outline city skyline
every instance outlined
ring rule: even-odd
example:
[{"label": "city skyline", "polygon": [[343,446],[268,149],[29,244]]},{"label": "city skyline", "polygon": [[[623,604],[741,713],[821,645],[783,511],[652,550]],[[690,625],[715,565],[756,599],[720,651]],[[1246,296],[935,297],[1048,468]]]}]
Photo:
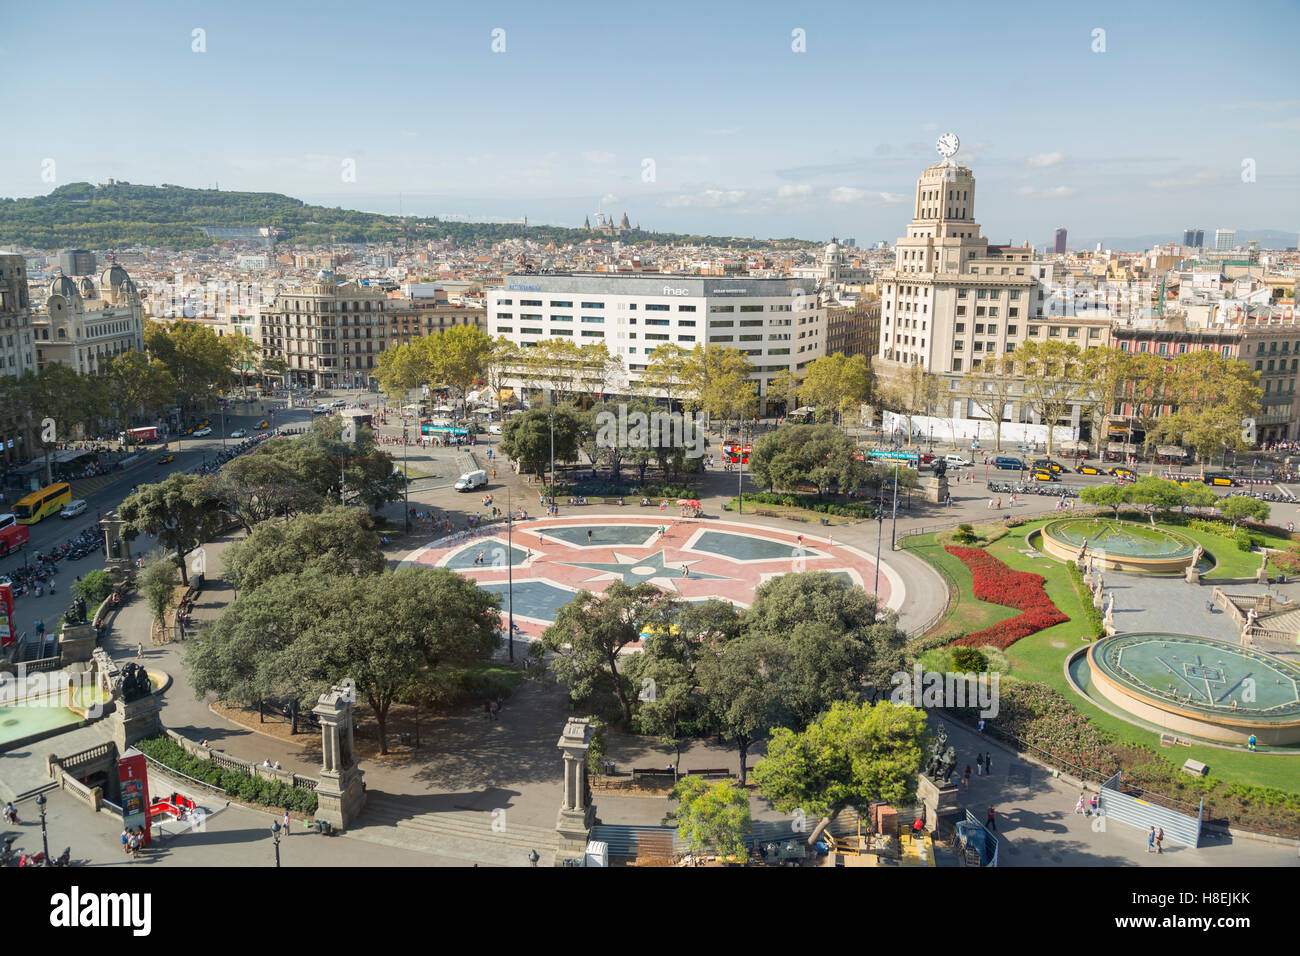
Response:
[{"label": "city skyline", "polygon": [[[1187,227],[1290,231],[1300,219],[1300,99],[1287,98],[1296,77],[1285,42],[1300,13],[1279,4],[1269,16],[1276,29],[1242,37],[1204,35],[1195,4],[1131,11],[1115,4],[976,20],[960,5],[930,7],[925,22],[942,26],[937,67],[918,69],[926,33],[906,11],[796,10],[780,4],[668,9],[662,30],[645,28],[636,12],[576,4],[559,13],[508,5],[484,13],[401,4],[366,12],[365,29],[349,29],[342,4],[273,10],[244,3],[182,11],[154,4],[135,17],[97,18],[84,44],[66,40],[96,7],[65,5],[61,32],[35,6],[13,11],[3,51],[11,69],[6,87],[23,102],[68,104],[103,89],[99,109],[33,109],[17,146],[0,157],[0,195],[31,197],[70,182],[108,180],[284,193],[314,203],[385,213],[499,219],[578,226],[599,208],[655,231],[765,237],[856,236],[861,245],[901,235],[916,174],[936,159],[935,139],[950,130],[963,140],[957,161],[971,167],[980,185],[983,231],[995,240],[1047,244],[1060,224],[1074,237],[1168,233],[1171,242]],[[1250,99],[1235,84],[1199,84],[1188,71],[1212,60],[1251,62]],[[957,94],[981,90],[976,108]]]}]

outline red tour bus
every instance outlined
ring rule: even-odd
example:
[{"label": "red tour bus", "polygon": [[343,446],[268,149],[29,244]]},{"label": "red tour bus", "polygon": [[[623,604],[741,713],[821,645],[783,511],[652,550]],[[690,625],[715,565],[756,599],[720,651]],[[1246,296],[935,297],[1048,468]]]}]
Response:
[{"label": "red tour bus", "polygon": [[748,463],[750,454],[752,451],[752,444],[736,445],[738,444],[724,444],[722,447],[722,455],[732,463]]},{"label": "red tour bus", "polygon": [[140,427],[126,430],[125,437],[127,443],[132,444],[157,441],[159,436],[157,427]]},{"label": "red tour bus", "polygon": [[14,513],[0,514],[0,557],[7,556],[29,540],[30,534],[28,527],[18,523]]}]

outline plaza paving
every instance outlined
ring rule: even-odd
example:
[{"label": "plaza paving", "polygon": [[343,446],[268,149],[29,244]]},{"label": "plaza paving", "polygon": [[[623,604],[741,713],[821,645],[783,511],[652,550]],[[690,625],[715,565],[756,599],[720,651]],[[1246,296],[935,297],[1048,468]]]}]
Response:
[{"label": "plaza paving", "polygon": [[[282,846],[283,865],[525,865],[529,847],[544,853],[561,799],[561,763],[555,740],[569,713],[566,694],[551,682],[527,682],[507,701],[498,721],[488,722],[477,707],[428,719],[423,746],[401,760],[363,761],[370,807],[346,835],[332,839],[295,833]],[[790,544],[802,530],[814,563],[866,578],[882,534],[885,564],[905,587],[885,573],[881,587],[905,630],[918,632],[943,610],[948,594],[940,576],[914,554],[889,550],[890,523],[861,522],[825,529],[770,517],[724,514],[720,507],[735,491],[735,475],[716,472],[706,475],[700,495],[706,516],[688,536],[652,546],[636,545],[637,528],[665,523],[657,512],[594,522],[586,509],[561,507],[561,517],[540,522],[542,541],[515,538],[516,571],[545,554],[568,561],[564,587],[627,575],[644,576],[642,559],[663,552],[649,579],[683,560],[698,561],[699,571],[754,584],[765,574],[794,568]],[[995,755],[992,777],[975,779],[961,798],[981,816],[989,801],[997,805],[1005,843],[1004,865],[1115,865],[1141,863],[1172,865],[1294,864],[1297,850],[1247,842],[1147,856],[1141,834],[1119,825],[1100,835],[1071,811],[1078,794],[1067,784],[959,727],[948,728],[963,768],[978,744]],[[146,665],[176,676],[162,700],[165,725],[251,762],[267,759],[310,776],[319,773],[318,745],[308,738],[295,743],[232,724],[193,693],[182,666],[183,643],[154,648],[148,642],[149,611],[138,597],[121,611],[105,643],[114,656],[128,660],[143,639]],[[272,864],[268,814],[233,806],[213,816],[205,833],[176,836],[154,858],[159,865]],[[446,509],[463,528],[464,516],[481,509],[478,495],[457,495],[449,485],[469,453],[480,467],[488,464],[482,446],[466,451],[422,450],[418,467],[435,476],[413,483],[411,507]],[[101,863],[121,862],[117,826],[107,814],[94,815],[62,794],[51,793],[51,824],[78,837],[50,838],[61,846],[76,842],[74,857]],[[898,531],[989,520],[982,483],[952,483],[953,508],[917,502],[898,519]],[[82,738],[53,738],[0,760],[0,783],[21,794],[48,752],[71,752],[89,746]],[[597,815],[603,823],[659,825],[671,804],[662,798],[598,795]],[[417,551],[490,584],[501,571],[474,571],[472,546],[420,552],[434,535],[396,539],[388,555],[397,564]],[[609,756],[620,768],[670,765],[673,751],[644,738],[610,734]],[[740,768],[734,748],[697,740],[682,754],[682,769]],[[234,595],[212,572],[194,617],[211,621]],[[508,487],[518,502],[535,502],[536,489],[503,467],[490,488],[500,506]],[[697,534],[703,530],[735,534],[751,548],[786,547],[782,554],[727,555],[733,540]],[[1056,499],[1035,496],[1019,500],[1012,514],[1023,517],[1052,512]],[[206,545],[209,569],[217,569],[229,538]],[[757,819],[780,818],[759,798],[750,799]],[[386,509],[393,522],[402,522],[401,502]],[[1117,595],[1117,619],[1128,605],[1122,592]],[[763,754],[761,745],[750,752],[751,765]],[[704,586],[716,592],[722,585],[712,578]],[[504,811],[504,831],[492,828]],[[517,613],[521,579],[516,574]]]}]

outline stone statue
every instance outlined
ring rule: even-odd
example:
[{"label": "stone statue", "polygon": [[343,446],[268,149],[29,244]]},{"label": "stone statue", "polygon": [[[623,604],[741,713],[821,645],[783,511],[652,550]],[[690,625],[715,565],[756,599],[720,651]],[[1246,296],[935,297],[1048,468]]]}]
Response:
[{"label": "stone statue", "polygon": [[931,468],[933,476],[936,478],[942,478],[946,476],[947,464],[943,459],[936,458],[932,464]]},{"label": "stone statue", "polygon": [[122,669],[117,686],[123,701],[127,703],[142,699],[153,693],[152,687],[145,669],[140,665],[134,662],[130,662]]},{"label": "stone statue", "polygon": [[1191,565],[1193,568],[1198,567],[1204,552],[1203,545],[1197,544],[1193,554]]},{"label": "stone statue", "polygon": [[1258,614],[1256,610],[1252,608],[1247,613],[1244,627],[1247,631],[1254,626],[1258,618]]},{"label": "stone statue", "polygon": [[1078,553],[1078,560],[1083,561],[1087,551],[1088,543],[1088,539],[1084,538]]},{"label": "stone statue", "polygon": [[945,729],[940,723],[935,738],[930,747],[929,754],[923,771],[926,776],[937,782],[944,782],[952,772],[952,767],[947,768],[947,773],[944,772],[947,757],[951,754],[954,768],[956,762],[955,749],[947,746],[948,737]]}]

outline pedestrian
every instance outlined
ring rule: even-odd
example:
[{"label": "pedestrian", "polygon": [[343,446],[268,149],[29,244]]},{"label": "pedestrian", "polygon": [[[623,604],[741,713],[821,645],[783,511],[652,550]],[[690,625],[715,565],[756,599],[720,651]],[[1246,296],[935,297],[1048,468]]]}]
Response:
[{"label": "pedestrian", "polygon": [[1095,793],[1090,800],[1090,804],[1091,815],[1097,815],[1099,807],[1098,797]]},{"label": "pedestrian", "polygon": [[982,754],[977,753],[975,765],[976,767],[977,776],[982,775],[983,771],[983,758]]},{"label": "pedestrian", "polygon": [[1001,507],[1001,497],[996,498],[996,507],[999,511]]},{"label": "pedestrian", "polygon": [[124,855],[129,854],[130,833],[129,829],[124,826],[121,835],[121,844]]},{"label": "pedestrian", "polygon": [[1147,835],[1147,853],[1155,852],[1156,844],[1156,830],[1155,826],[1151,826]]},{"label": "pedestrian", "polygon": [[984,769],[986,775],[991,775],[991,753],[986,752],[984,756]]},{"label": "pedestrian", "polygon": [[1163,832],[1163,828],[1159,828],[1156,833],[1155,840],[1155,850],[1158,855],[1162,853],[1162,845],[1164,836]]},{"label": "pedestrian", "polygon": [[286,808],[283,817],[282,826],[285,836],[289,835],[290,825],[290,814],[288,808]]},{"label": "pedestrian", "polygon": [[592,530],[588,529],[586,533],[588,545],[592,545],[593,534]]},{"label": "pedestrian", "polygon": [[989,805],[987,813],[987,825],[990,830],[996,831],[995,808],[991,805]]},{"label": "pedestrian", "polygon": [[499,719],[500,703],[498,700],[490,703],[490,715],[493,720]]},{"label": "pedestrian", "polygon": [[982,734],[985,728],[985,721],[981,718],[978,722],[977,728],[978,732]]},{"label": "pedestrian", "polygon": [[969,790],[969,786],[971,774],[971,769],[970,765],[967,765],[963,775],[963,786]]},{"label": "pedestrian", "polygon": [[142,659],[143,655],[143,647],[142,642],[138,642],[137,647],[137,659]]},{"label": "pedestrian", "polygon": [[1086,800],[1086,793],[1082,792],[1081,793],[1074,810],[1074,814],[1079,814],[1081,813],[1087,816],[1088,812]]}]

